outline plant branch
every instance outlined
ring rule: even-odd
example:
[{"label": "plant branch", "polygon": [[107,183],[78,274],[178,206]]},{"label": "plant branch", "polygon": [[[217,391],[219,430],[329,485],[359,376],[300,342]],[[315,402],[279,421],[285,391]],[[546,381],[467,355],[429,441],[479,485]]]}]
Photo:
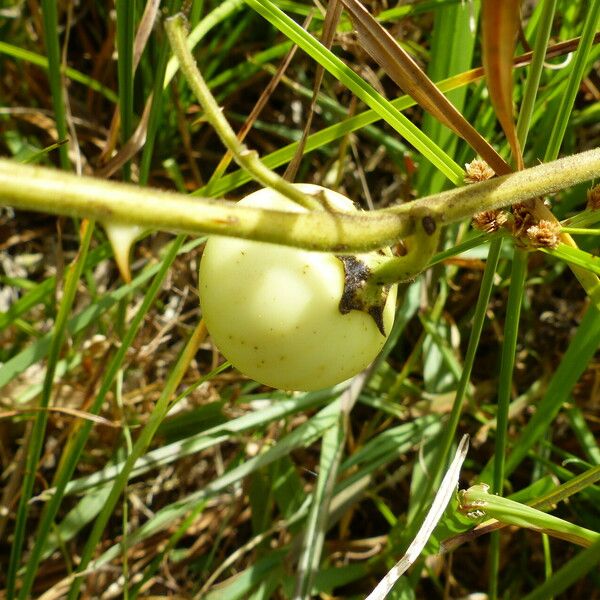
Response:
[{"label": "plant branch", "polygon": [[128,184],[77,176],[66,172],[0,159],[0,204],[20,209],[74,217],[87,217],[103,223],[138,225],[145,229],[197,234],[217,234],[268,242],[314,250],[353,253],[389,246],[414,233],[417,221],[432,218],[437,227],[465,219],[480,211],[499,208],[555,192],[600,176],[600,149],[595,149],[494,179],[426,197],[394,207],[370,212],[336,213],[321,210],[309,212],[293,213],[241,206],[223,200],[205,199]]},{"label": "plant branch", "polygon": [[205,118],[215,130],[224,144],[231,153],[239,166],[248,172],[265,187],[272,188],[305,208],[314,210],[323,209],[322,205],[317,198],[301,191],[296,187],[266,167],[259,158],[257,153],[248,149],[239,139],[222,113],[220,108],[205,82],[187,45],[185,17],[180,13],[166,20],[165,27],[171,46],[179,62],[180,67],[189,85],[205,112]]}]

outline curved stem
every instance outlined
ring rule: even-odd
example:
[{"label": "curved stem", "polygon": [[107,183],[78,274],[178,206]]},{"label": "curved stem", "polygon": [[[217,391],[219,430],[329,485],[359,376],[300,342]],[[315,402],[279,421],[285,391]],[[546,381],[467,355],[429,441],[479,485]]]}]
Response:
[{"label": "curved stem", "polygon": [[231,152],[238,165],[248,171],[258,181],[264,186],[274,189],[293,201],[310,210],[323,209],[317,198],[305,193],[266,167],[259,158],[257,153],[248,149],[242,144],[226,119],[204,80],[187,45],[185,17],[180,13],[166,20],[165,27],[170,43],[188,83],[204,110],[206,119],[215,130],[224,144]]},{"label": "curved stem", "polygon": [[424,218],[416,223],[414,233],[405,241],[408,251],[407,255],[383,259],[372,271],[372,280],[377,285],[382,285],[409,280],[413,278],[426,268],[437,249],[441,231],[433,219]]}]

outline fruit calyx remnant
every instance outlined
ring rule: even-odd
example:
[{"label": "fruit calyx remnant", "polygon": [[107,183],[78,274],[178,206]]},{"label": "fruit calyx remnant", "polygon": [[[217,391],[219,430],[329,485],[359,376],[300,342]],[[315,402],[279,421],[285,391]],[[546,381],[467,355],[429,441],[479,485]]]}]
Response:
[{"label": "fruit calyx remnant", "polygon": [[337,258],[342,262],[344,269],[344,289],[339,304],[339,310],[341,314],[346,314],[353,310],[360,310],[372,317],[380,333],[385,337],[386,333],[383,318],[383,314],[391,285],[379,285],[373,282],[369,265],[360,257],[349,255],[338,255]]}]

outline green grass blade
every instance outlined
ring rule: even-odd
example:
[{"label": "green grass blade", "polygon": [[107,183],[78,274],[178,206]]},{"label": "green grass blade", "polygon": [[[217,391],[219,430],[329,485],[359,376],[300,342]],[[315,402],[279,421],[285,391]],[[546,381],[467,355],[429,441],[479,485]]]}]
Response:
[{"label": "green grass blade", "polygon": [[45,522],[48,518],[46,514],[50,515],[53,511],[47,511],[40,520],[40,529],[45,530],[40,532],[46,539],[36,543],[41,544],[45,541],[42,553],[39,559],[35,547],[32,557],[34,561],[30,570],[34,571],[39,566],[35,562],[47,559],[57,549],[74,538],[99,512],[106,501],[110,488],[106,487],[92,490],[72,509],[70,510],[59,524],[51,523],[51,530],[48,534],[44,533],[47,526]]},{"label": "green grass blade", "polygon": [[[35,544],[29,557],[26,573],[23,578],[20,598],[24,600],[29,594],[48,537],[51,531],[51,527],[63,497],[65,489],[76,467],[92,427],[91,421],[85,421],[64,449],[54,483],[54,493],[46,505],[40,520]],[[180,236],[172,243],[129,328],[123,337],[119,348],[108,365],[101,385],[92,405],[89,409],[90,413],[97,414],[113,384],[115,378],[138,331],[146,316],[148,310],[156,298],[169,268],[184,240],[184,236]]]},{"label": "green grass blade", "polygon": [[[142,286],[145,282],[156,274],[162,266],[162,262],[150,265],[130,283],[106,294],[95,302],[68,320],[67,327],[69,335],[75,335],[82,332],[89,326],[94,323],[117,303],[133,291]],[[48,353],[51,344],[52,334],[49,333],[31,344],[17,355],[10,359],[0,366],[0,389],[35,362],[44,358]],[[188,252],[202,243],[205,239],[199,238],[189,242],[181,248],[180,253]]]},{"label": "green grass blade", "polygon": [[461,375],[452,408],[438,451],[437,458],[434,462],[434,467],[430,473],[429,484],[423,493],[423,497],[407,530],[406,540],[411,540],[418,528],[428,508],[434,481],[438,480],[445,466],[455,437],[462,411],[464,400],[469,387],[471,374],[485,319],[489,301],[494,284],[494,279],[502,247],[502,237],[492,239],[490,246],[487,261],[474,314],[472,327]]},{"label": "green grass blade", "polygon": [[53,290],[56,284],[55,277],[49,277],[29,291],[13,304],[9,307],[7,311],[0,313],[0,332],[10,325],[22,315],[33,307],[42,302]]},{"label": "green grass blade", "polygon": [[16,577],[24,541],[27,521],[28,505],[33,489],[45,435],[48,413],[45,409],[49,406],[56,367],[60,357],[60,353],[67,331],[68,316],[72,308],[80,278],[85,264],[87,253],[94,229],[94,223],[88,222],[84,230],[80,245],[79,253],[67,272],[64,285],[64,295],[59,308],[52,335],[43,387],[39,405],[40,410],[36,415],[27,454],[27,461],[17,513],[13,542],[11,548],[10,560],[7,575],[7,598],[13,598],[15,593]]},{"label": "green grass blade", "polygon": [[574,405],[566,410],[570,425],[580,445],[589,461],[596,465],[600,465],[600,448],[594,434],[590,429],[581,410],[578,406]]},{"label": "green grass blade", "polygon": [[161,551],[157,552],[150,563],[145,569],[141,578],[132,588],[129,593],[130,600],[136,600],[142,588],[154,575],[159,568],[161,564],[178,542],[192,525],[196,519],[202,512],[206,506],[206,502],[200,502],[183,521],[170,538],[166,546]]},{"label": "green grass blade", "polygon": [[[160,39],[160,48],[158,62],[155,69],[155,77],[152,95],[152,105],[149,117],[145,142],[140,162],[140,169],[139,182],[142,186],[147,184],[149,177],[151,164],[155,142],[162,113],[164,88],[163,83],[170,54],[170,46],[162,30],[163,35]],[[181,0],[171,0],[167,5],[166,13],[171,14],[181,4]]]},{"label": "green grass blade", "polygon": [[522,102],[517,123],[517,136],[522,149],[526,148],[525,147],[530,126],[545,59],[546,50],[550,36],[553,21],[557,3],[558,0],[547,0],[542,5],[542,9],[534,46],[534,52],[524,89]]},{"label": "green grass blade", "polygon": [[589,65],[589,55],[593,45],[594,38],[600,22],[600,0],[591,0],[588,5],[587,13],[582,32],[580,44],[575,55],[575,59],[570,67],[569,78],[565,89],[562,94],[561,101],[556,114],[553,128],[548,141],[544,161],[551,161],[558,157],[561,146],[573,108],[576,96],[579,90],[582,79]]},{"label": "green grass blade", "polygon": [[[428,65],[427,74],[432,81],[438,81],[450,76],[465,72],[471,67],[476,37],[470,26],[471,16],[476,19],[479,8],[476,3],[473,7],[474,15],[462,5],[452,4],[446,6],[442,5],[435,12],[433,33],[431,43],[431,59]],[[459,138],[428,113],[423,116],[422,130],[454,159]],[[431,163],[424,163],[417,172],[418,189],[424,194],[436,193],[442,190],[446,182],[439,172],[436,172]],[[467,91],[465,86],[447,94],[448,98],[461,114],[463,113]]]},{"label": "green grass blade", "polygon": [[[246,432],[265,427],[270,423],[300,412],[313,409],[331,399],[331,393],[318,392],[306,394],[302,398],[286,399],[274,398],[272,406],[253,412],[164,446],[159,447],[147,453],[136,462],[130,474],[130,479],[137,477],[156,469],[162,468],[186,457],[226,442],[233,436],[240,436]],[[63,495],[86,493],[74,510],[88,511],[88,493],[93,495],[99,492],[108,493],[111,489],[106,484],[114,480],[123,469],[125,462],[116,462],[93,474],[70,482]],[[68,539],[74,528],[63,521],[57,528],[62,532],[65,527],[64,541]],[[44,549],[44,557],[57,548],[51,541]],[[48,490],[44,496],[46,500],[53,494],[55,490]],[[186,395],[190,392],[186,390],[178,398]],[[254,398],[248,397],[245,401],[252,402]],[[194,387],[200,386],[200,380]],[[99,509],[93,516],[99,514]]]},{"label": "green grass blade", "polygon": [[546,600],[551,597],[561,593],[579,580],[580,580],[600,562],[600,539],[590,547],[582,551],[557,571],[538,588],[523,598],[523,600]]},{"label": "green grass blade", "polygon": [[543,248],[542,251],[547,254],[561,260],[580,267],[598,275],[600,275],[600,257],[591,254],[578,248],[574,248],[570,246],[561,243],[557,248],[553,249]]},{"label": "green grass blade", "polygon": [[435,254],[430,261],[428,266],[429,268],[450,258],[456,257],[470,250],[484,246],[490,239],[488,235],[481,233],[482,234],[477,234],[465,241],[454,245],[445,250],[442,251]]},{"label": "green grass blade", "polygon": [[48,146],[37,152],[35,152],[22,160],[23,164],[36,164],[44,158],[52,151],[68,143],[68,139],[64,138],[65,139],[61,139],[55,143]]},{"label": "green grass blade", "polygon": [[[56,282],[55,276],[50,276],[40,283],[33,286],[22,297],[9,307],[7,311],[0,314],[0,332],[8,326],[16,319],[38,304],[43,303],[50,295],[54,289]],[[104,244],[88,252],[86,261],[85,270],[92,269],[96,267],[101,261],[111,256],[111,251],[108,244]],[[0,387],[7,384],[9,380],[0,376]]]},{"label": "green grass blade", "polygon": [[397,131],[427,159],[431,162],[451,181],[456,185],[462,184],[464,172],[449,156],[414,125],[388,101],[378,93],[360,77],[345,65],[339,58],[329,51],[307,32],[281,11],[269,0],[245,0],[252,8],[258,12],[320,64],[369,106],[376,111],[378,115]]},{"label": "green grass blade", "polygon": [[[307,422],[303,424],[280,440],[277,444],[261,454],[246,461],[212,482],[204,489],[198,491],[177,502],[158,511],[155,516],[130,535],[130,544],[141,542],[160,531],[172,525],[174,521],[189,513],[195,506],[262,468],[290,454],[294,449],[308,446],[321,436],[337,422],[341,405],[339,398],[332,401]],[[376,469],[383,468],[399,456],[409,451],[425,436],[435,435],[440,426],[438,417],[430,415],[385,431],[371,440],[360,450],[342,464],[341,469],[345,471],[359,464],[359,469],[353,469],[353,474],[339,483],[335,491],[336,495],[332,505],[339,503],[339,496],[344,496],[349,489],[363,481],[370,481],[372,472]],[[119,556],[120,544],[111,547],[94,562],[94,567],[105,564]],[[290,524],[305,515],[309,505],[307,501],[295,516],[289,519]],[[254,419],[260,419],[260,415],[256,415]]]},{"label": "green grass blade", "polygon": [[507,447],[508,415],[513,385],[513,374],[521,314],[521,307],[525,290],[525,279],[527,275],[527,261],[530,255],[524,251],[515,249],[512,265],[508,302],[504,324],[504,340],[502,346],[502,355],[500,361],[500,374],[498,380],[498,406],[496,416],[496,446],[494,452],[494,477],[492,483],[492,488],[495,494],[502,494],[504,486],[504,459]]},{"label": "green grass blade", "polygon": [[[31,51],[11,44],[5,41],[0,40],[0,53],[35,65],[47,70],[49,69],[49,62],[47,57]],[[70,67],[66,67],[64,71],[66,77],[71,80],[82,84],[90,89],[99,93],[112,103],[118,103],[118,96],[110,89],[91,77]]]},{"label": "green grass blade", "polygon": [[[584,228],[594,225],[600,222],[600,211],[596,210],[585,210],[563,221],[565,228],[573,226],[573,229]],[[598,232],[598,229],[594,230]]]},{"label": "green grass blade", "polygon": [[[340,407],[340,398],[329,404],[310,419],[295,429],[266,451],[249,459],[227,472],[222,476],[210,482],[207,486],[160,510],[137,530],[130,533],[129,540],[131,545],[143,540],[168,526],[188,513],[197,502],[202,502],[258,470],[289,454],[296,448],[307,446],[323,435],[326,430],[333,427],[339,415]],[[93,563],[94,568],[119,556],[121,546],[118,544],[109,549]]]},{"label": "green grass blade", "polygon": [[[296,584],[294,595],[295,600],[311,599],[311,592],[315,576],[319,568],[333,491],[345,445],[348,414],[343,408],[334,426],[325,432],[322,439],[320,458],[319,473],[312,499],[311,507],[307,518],[300,556],[298,560]],[[347,397],[351,393],[349,389],[346,393]]]},{"label": "green grass blade", "polygon": [[[58,139],[62,140],[68,138],[68,132],[63,92],[60,53],[58,31],[57,3],[52,0],[42,0],[42,13],[44,25],[44,33],[46,44],[46,50],[48,58],[48,71],[53,107],[57,130]],[[70,167],[70,162],[68,154],[68,145],[64,144],[58,147],[61,167],[67,171]]]},{"label": "green grass blade", "polygon": [[283,56],[290,51],[293,46],[292,42],[286,41],[254,54],[249,61],[244,61],[237,65],[223,70],[210,78],[207,78],[207,85],[213,91],[217,88],[231,82],[235,85],[241,80],[246,79],[250,77],[262,68],[266,68],[270,62]]},{"label": "green grass blade", "polygon": [[550,510],[560,502],[564,501],[578,493],[584,493],[587,489],[591,489],[600,479],[600,466],[590,468],[581,474],[574,476],[569,473],[567,481],[541,497],[537,497],[532,501],[527,503],[541,510]]},{"label": "green grass blade", "polygon": [[[191,50],[216,26],[220,23],[227,20],[244,6],[243,0],[225,0],[219,4],[211,12],[206,15],[190,33],[187,39],[188,48]],[[163,85],[166,89],[179,68],[178,60],[173,56],[168,63]]]},{"label": "green grass blade", "polygon": [[[509,476],[527,455],[535,443],[541,439],[562,406],[567,400],[573,387],[585,369],[590,360],[600,345],[600,311],[591,305],[583,318],[547,388],[546,392],[534,415],[522,432],[506,462],[504,475]],[[489,469],[487,468],[481,473],[481,481],[489,480]]]},{"label": "green grass blade", "polygon": [[[135,16],[135,0],[116,0],[117,43],[118,59],[117,65],[118,69],[119,102],[121,125],[121,139],[123,146],[131,136],[133,129],[133,51]],[[129,161],[123,165],[123,175],[125,182],[131,178],[131,166]]]},{"label": "green grass blade", "polygon": [[[374,110],[370,109],[351,117],[347,118],[340,122],[325,128],[309,136],[305,148],[305,154],[312,151],[323,147],[353,132],[364,128],[378,121],[381,117]],[[211,195],[217,197],[231,191],[236,188],[251,180],[250,175],[241,169],[224,176],[213,184],[210,189]],[[272,169],[287,163],[292,159],[299,143],[295,142],[266,155],[262,159],[265,165]],[[446,92],[454,90],[466,84],[462,75],[450,77],[436,83],[441,91]],[[399,111],[415,106],[415,100],[404,94],[390,103]],[[192,193],[196,195],[205,195],[208,187],[205,186]]]},{"label": "green grass blade", "polygon": [[238,574],[235,579],[226,585],[206,594],[202,600],[257,600],[250,595],[252,590],[261,582],[266,580],[273,572],[279,572],[286,559],[290,549],[285,547],[273,551],[266,556]]},{"label": "green grass blade", "polygon": [[[82,553],[78,570],[80,572],[86,569],[94,553],[110,517],[126,485],[135,463],[146,450],[158,428],[171,406],[172,396],[188,368],[191,360],[198,350],[198,346],[205,334],[203,323],[201,321],[188,340],[169,376],[164,388],[146,425],[140,433],[121,471],[114,482],[107,500],[95,522]],[[69,592],[68,598],[73,599],[77,597],[83,579],[79,578],[74,580]],[[225,363],[201,379],[208,381],[229,366]]]},{"label": "green grass blade", "polygon": [[[224,441],[231,435],[238,435],[278,419],[282,419],[294,413],[310,410],[331,399],[331,392],[327,390],[303,395],[297,398],[291,399],[274,398],[273,405],[258,412],[253,412],[198,433],[189,437],[155,449],[149,452],[137,462],[130,477],[137,477],[153,469],[165,466],[174,462],[180,458],[200,452]],[[100,470],[92,474],[70,482],[65,493],[69,495],[80,493],[88,489],[114,479],[123,468],[123,462]],[[252,397],[248,397],[247,401],[252,402]]]},{"label": "green grass blade", "polygon": [[[216,49],[209,48],[210,61],[203,70],[203,75],[207,81],[217,72],[222,71],[229,61],[229,56],[232,54],[231,49],[244,42],[240,38],[244,32],[252,22],[253,13],[248,13],[240,17],[232,30],[228,34],[225,40],[220,43]],[[215,40],[214,44],[217,44],[217,40]]]},{"label": "green grass blade", "polygon": [[[513,258],[508,301],[505,319],[498,390],[496,435],[494,457],[494,471],[492,489],[494,493],[502,495],[504,486],[504,463],[507,447],[507,443],[509,412],[513,382],[513,375],[521,310],[527,272],[528,252],[515,248]],[[490,561],[489,594],[492,600],[498,597],[498,576],[500,568],[500,538],[498,532],[493,532],[490,541]]]},{"label": "green grass blade", "polygon": [[190,24],[193,28],[198,24],[201,15],[203,11],[204,5],[204,0],[192,0],[189,16]]}]

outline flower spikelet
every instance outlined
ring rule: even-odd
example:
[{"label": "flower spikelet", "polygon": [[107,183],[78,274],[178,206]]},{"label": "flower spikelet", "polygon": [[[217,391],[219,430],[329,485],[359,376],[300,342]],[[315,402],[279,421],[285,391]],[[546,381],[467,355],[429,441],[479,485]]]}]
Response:
[{"label": "flower spikelet", "polygon": [[501,210],[487,210],[475,214],[473,217],[473,227],[487,233],[492,233],[498,230],[505,225],[508,219],[508,216],[506,212]]},{"label": "flower spikelet", "polygon": [[527,236],[533,245],[537,247],[556,248],[560,241],[560,225],[558,222],[554,222],[542,219],[535,225],[530,226],[526,231]]},{"label": "flower spikelet", "polygon": [[480,159],[476,159],[469,163],[465,163],[465,171],[466,173],[464,179],[465,183],[475,183],[485,181],[495,176],[495,173],[491,167],[484,161]]}]

